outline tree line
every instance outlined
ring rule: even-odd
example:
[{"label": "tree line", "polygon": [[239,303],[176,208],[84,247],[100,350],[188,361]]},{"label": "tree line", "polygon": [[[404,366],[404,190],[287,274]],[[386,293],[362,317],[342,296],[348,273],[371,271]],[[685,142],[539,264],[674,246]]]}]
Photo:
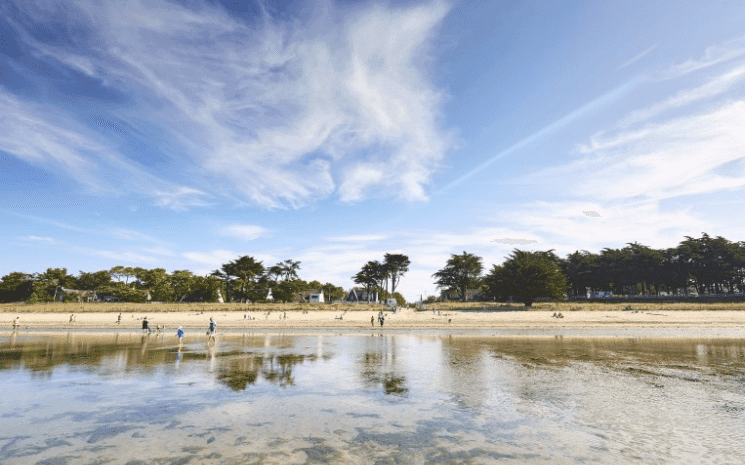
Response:
[{"label": "tree line", "polygon": [[[345,296],[344,289],[331,283],[322,283],[316,280],[308,282],[299,278],[297,273],[300,268],[300,261],[286,260],[268,268],[251,256],[241,256],[235,260],[230,261],[206,276],[195,275],[190,270],[177,270],[169,273],[163,268],[147,269],[139,267],[116,266],[110,269],[93,272],[80,271],[77,276],[69,274],[66,268],[49,268],[42,273],[11,272],[0,280],[0,302],[13,302],[24,301],[30,303],[47,302],[62,299],[68,301],[81,301],[91,293],[126,302],[143,302],[148,300],[164,302],[194,301],[217,302],[221,299],[234,302],[266,302],[270,288],[273,301],[294,301],[298,292],[314,289],[322,290],[327,299],[339,300]],[[62,294],[61,288],[79,291]]]},{"label": "tree line", "polygon": [[656,249],[635,242],[618,249],[606,248],[596,255],[584,250],[575,252],[562,259],[555,255],[553,250],[532,252],[515,249],[502,265],[494,265],[488,274],[482,276],[483,268],[480,257],[464,252],[460,255],[452,255],[444,268],[433,274],[444,298],[454,296],[461,300],[468,300],[468,290],[474,291],[478,298],[499,301],[511,299],[530,305],[538,297],[561,299],[565,297],[581,297],[598,293],[622,295],[686,295],[693,290],[698,294],[731,294],[745,292],[745,242],[733,242],[719,236],[713,238],[703,232],[700,238],[687,237],[674,248]]},{"label": "tree line", "polygon": [[[466,252],[451,255],[444,267],[432,275],[443,299],[517,301],[530,305],[539,297],[559,299],[600,293],[620,295],[651,294],[682,295],[694,290],[699,294],[745,293],[745,242],[735,242],[703,233],[699,239],[688,236],[674,248],[656,249],[635,242],[618,249],[606,248],[599,253],[578,250],[560,259],[553,250],[531,252],[515,249],[501,265],[494,265],[484,276],[482,258]],[[66,268],[51,268],[42,273],[31,274],[14,272],[2,277],[0,284],[0,302],[18,301],[37,302],[54,300],[57,287],[112,294],[121,301],[144,301],[148,299],[165,302],[190,301],[217,301],[220,296],[231,302],[265,302],[269,288],[275,301],[293,301],[299,292],[315,289],[323,290],[326,299],[339,300],[346,294],[341,287],[317,281],[306,282],[298,277],[301,262],[288,259],[268,267],[251,256],[241,256],[202,278],[185,269],[168,273],[162,268],[148,269],[117,266],[110,269],[90,273],[81,271],[77,277],[68,274]],[[386,253],[382,261],[368,261],[351,279],[364,288],[369,299],[374,290],[383,298],[394,296],[400,305],[406,302],[396,290],[411,263],[407,255]],[[73,294],[64,298],[76,299]]]}]

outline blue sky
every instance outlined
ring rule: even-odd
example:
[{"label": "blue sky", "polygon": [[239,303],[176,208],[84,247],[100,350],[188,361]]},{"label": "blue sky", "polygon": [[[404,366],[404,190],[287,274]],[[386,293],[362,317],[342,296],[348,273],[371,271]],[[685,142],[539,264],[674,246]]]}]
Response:
[{"label": "blue sky", "polygon": [[745,99],[745,5],[740,2],[447,2],[343,2],[169,1],[68,2],[3,0],[0,15],[0,276],[13,271],[39,272],[49,267],[65,267],[74,274],[122,265],[206,273],[241,255],[251,255],[270,265],[288,258],[301,261],[300,277],[352,287],[351,277],[369,260],[381,260],[386,252],[407,254],[413,262],[399,289],[409,301],[436,292],[431,276],[454,253],[465,251],[482,256],[486,269],[503,261],[513,248],[556,251],[561,257],[576,250],[597,251],[635,241],[654,247],[674,247],[685,235],[716,234],[735,241],[745,240]]}]

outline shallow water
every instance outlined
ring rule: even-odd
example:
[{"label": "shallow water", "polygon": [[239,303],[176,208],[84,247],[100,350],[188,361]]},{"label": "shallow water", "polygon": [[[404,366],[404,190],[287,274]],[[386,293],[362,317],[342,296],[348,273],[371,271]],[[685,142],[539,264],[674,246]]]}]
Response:
[{"label": "shallow water", "polygon": [[226,333],[212,346],[192,341],[180,348],[172,335],[144,337],[138,334],[78,332],[50,334],[23,333],[0,340],[0,463],[163,463],[683,463],[741,463],[745,454],[745,343],[740,339],[624,337],[460,336],[448,333],[408,334],[336,334]]}]

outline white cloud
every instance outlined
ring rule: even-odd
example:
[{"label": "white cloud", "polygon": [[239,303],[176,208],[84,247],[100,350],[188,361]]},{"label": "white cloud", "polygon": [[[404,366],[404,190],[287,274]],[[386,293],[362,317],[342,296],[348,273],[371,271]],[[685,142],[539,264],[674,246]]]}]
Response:
[{"label": "white cloud", "polygon": [[741,57],[745,54],[745,35],[723,43],[708,47],[701,58],[697,59],[690,59],[685,62],[673,66],[669,69],[662,73],[661,78],[665,80],[678,78],[684,75],[694,72]]},{"label": "white cloud", "polygon": [[500,239],[495,239],[491,242],[504,243],[502,244],[515,245],[527,245],[533,243],[537,243],[538,241],[537,240],[529,239],[517,239],[507,238],[504,238]]},{"label": "white cloud", "polygon": [[[359,201],[374,191],[408,200],[426,199],[425,187],[451,143],[452,136],[440,127],[442,95],[434,86],[426,68],[431,38],[449,8],[442,0],[406,7],[372,6],[337,10],[328,5],[317,10],[306,22],[265,17],[251,25],[228,15],[221,7],[203,3],[198,9],[171,2],[130,0],[114,4],[85,2],[65,6],[44,2],[28,7],[41,19],[61,16],[89,28],[87,40],[72,47],[44,44],[24,32],[24,40],[42,54],[114,87],[139,95],[136,107],[120,111],[121,119],[166,129],[182,146],[167,148],[178,173],[199,172],[204,186],[223,180],[222,195],[238,194],[266,207],[298,206],[331,195],[338,185],[342,201]],[[180,209],[203,204],[206,188],[176,186],[170,189],[150,188],[159,205]],[[71,171],[90,174],[89,155],[73,145],[60,142]]]},{"label": "white cloud", "polygon": [[[508,213],[512,223],[516,226],[533,232],[541,238],[541,244],[551,244],[550,247],[540,247],[541,251],[552,247],[560,257],[580,249],[598,252],[607,247],[617,247],[629,242],[637,241],[651,247],[662,248],[672,247],[678,244],[684,235],[706,230],[709,224],[695,217],[686,210],[664,211],[655,200],[633,203],[625,200],[600,204],[591,204],[575,201],[553,202],[537,201]],[[580,210],[589,206],[595,211],[603,210],[602,217],[597,218],[585,216]]]},{"label": "white cloud", "polygon": [[25,236],[23,239],[30,241],[39,242],[51,243],[54,242],[54,239],[50,237],[43,236],[28,235],[30,236]]},{"label": "white cloud", "polygon": [[666,111],[673,110],[703,99],[710,98],[723,93],[731,88],[736,84],[745,79],[745,63],[729,70],[713,79],[709,80],[702,85],[692,89],[686,89],[679,92],[679,93],[663,102],[655,104],[648,108],[643,110],[633,112],[621,121],[620,126],[627,126],[650,118],[658,115]]},{"label": "white cloud", "polygon": [[[114,228],[109,230],[112,235],[117,238],[122,239],[134,241],[143,241],[152,243],[156,243],[160,242],[160,241],[148,235],[141,233],[140,232],[122,228]],[[96,233],[95,229],[90,231],[93,233]]]},{"label": "white cloud", "polygon": [[270,231],[265,228],[254,225],[246,225],[234,224],[236,225],[231,225],[219,230],[219,233],[224,236],[234,237],[235,238],[248,241],[267,236]]},{"label": "white cloud", "polygon": [[165,256],[170,257],[174,257],[177,255],[171,249],[161,246],[156,247],[141,247],[141,251],[142,250],[151,254]]},{"label": "white cloud", "polygon": [[210,204],[201,199],[207,194],[197,189],[183,186],[179,186],[168,190],[152,189],[150,193],[155,199],[155,204],[162,207],[167,207],[177,211],[182,211],[186,210],[190,207],[198,207],[207,206]]},{"label": "white cloud", "polygon": [[[652,124],[633,132],[623,132],[605,139],[596,138],[583,152],[588,156],[564,166],[546,169],[534,176],[541,179],[561,179],[563,185],[572,185],[574,193],[608,201],[641,197],[651,199],[662,199],[718,191],[745,185],[745,169],[731,169],[724,175],[717,172],[722,166],[745,158],[745,101],[737,100],[700,114],[670,120],[664,123]],[[574,183],[566,183],[567,179],[573,179]]]},{"label": "white cloud", "polygon": [[324,238],[328,241],[337,242],[369,242],[376,241],[385,240],[388,236],[381,234],[364,234],[360,235],[334,236]]},{"label": "white cloud", "polygon": [[186,252],[182,254],[185,258],[198,263],[213,266],[214,268],[218,268],[223,264],[240,257],[238,253],[229,250],[219,249],[208,252]]}]

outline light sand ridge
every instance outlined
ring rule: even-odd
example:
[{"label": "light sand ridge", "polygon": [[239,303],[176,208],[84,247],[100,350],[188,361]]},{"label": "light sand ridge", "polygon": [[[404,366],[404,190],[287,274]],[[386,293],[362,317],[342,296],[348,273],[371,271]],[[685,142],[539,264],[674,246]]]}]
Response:
[{"label": "light sand ridge", "polygon": [[[396,313],[387,310],[383,329],[477,329],[500,328],[527,329],[554,328],[576,329],[607,328],[726,328],[737,329],[745,327],[745,312],[724,310],[706,311],[655,310],[643,311],[562,311],[563,318],[555,318],[552,311],[474,311],[458,310],[418,311],[404,309]],[[346,312],[312,311],[263,312],[259,311],[216,311],[199,312],[122,312],[122,322],[117,324],[118,313],[75,313],[75,321],[70,323],[70,313],[16,312],[0,313],[0,327],[10,329],[17,317],[20,328],[107,328],[140,329],[143,318],[147,317],[152,330],[162,325],[166,330],[173,331],[180,326],[191,329],[208,327],[210,317],[214,318],[219,329],[299,329],[380,328],[377,318],[377,311],[350,311]]]}]

